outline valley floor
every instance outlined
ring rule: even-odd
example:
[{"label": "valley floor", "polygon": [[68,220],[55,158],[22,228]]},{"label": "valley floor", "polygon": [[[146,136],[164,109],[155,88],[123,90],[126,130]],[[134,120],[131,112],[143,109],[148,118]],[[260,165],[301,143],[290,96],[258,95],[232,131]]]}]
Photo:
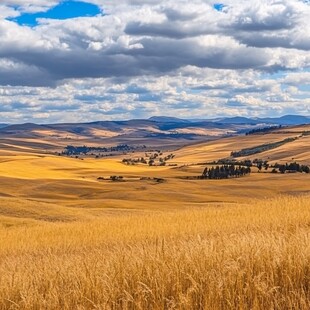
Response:
[{"label": "valley floor", "polygon": [[[220,180],[187,180],[183,177],[201,175],[205,165],[169,167],[150,167],[146,165],[129,166],[121,163],[121,158],[107,159],[80,159],[38,154],[23,154],[0,156],[0,226],[5,222],[24,221],[57,221],[92,220],[110,213],[121,213],[129,210],[137,212],[154,210],[164,210],[196,208],[225,203],[245,203],[251,200],[271,198],[281,195],[310,195],[310,190],[309,186],[310,174],[274,174],[254,171],[251,175],[236,179]],[[114,182],[108,179],[111,175],[124,176],[124,182]],[[98,180],[101,176],[105,180]],[[157,179],[164,179],[158,183]]]}]

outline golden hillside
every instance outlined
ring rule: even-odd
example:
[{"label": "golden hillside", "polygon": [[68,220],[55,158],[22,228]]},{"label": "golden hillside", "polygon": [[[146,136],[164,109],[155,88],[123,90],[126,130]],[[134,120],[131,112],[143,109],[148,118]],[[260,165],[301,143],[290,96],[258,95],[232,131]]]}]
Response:
[{"label": "golden hillside", "polygon": [[191,163],[217,160],[221,158],[229,157],[231,152],[264,144],[281,141],[285,139],[299,137],[296,141],[291,142],[272,150],[246,157],[241,157],[241,159],[248,158],[250,159],[259,158],[273,162],[285,162],[295,160],[302,163],[310,164],[310,135],[307,134],[303,136],[302,135],[310,132],[310,125],[299,126],[279,129],[266,134],[255,134],[251,135],[225,138],[204,143],[196,144],[183,148],[176,152],[179,163]]},{"label": "golden hillside", "polygon": [[[310,190],[308,185],[310,176],[305,174],[287,174],[283,175],[266,173],[256,173],[255,168],[251,175],[243,178],[223,180],[186,180],[185,177],[200,175],[205,165],[198,164],[229,157],[231,152],[267,143],[277,142],[290,137],[298,137],[298,139],[274,149],[251,156],[249,158],[259,158],[273,162],[283,162],[295,160],[306,164],[310,164],[310,135],[300,137],[303,132],[310,130],[309,126],[286,128],[267,134],[260,134],[223,138],[215,141],[196,144],[185,147],[178,150],[166,150],[163,155],[173,153],[175,157],[168,161],[169,165],[159,167],[140,164],[132,165],[126,165],[121,162],[123,158],[135,158],[141,156],[145,156],[144,152],[121,154],[111,157],[101,158],[58,156],[44,149],[40,152],[33,147],[32,142],[26,141],[24,146],[13,147],[7,146],[1,149],[0,158],[0,199],[1,203],[0,214],[14,218],[23,218],[23,209],[28,214],[26,218],[37,218],[55,220],[59,219],[95,217],[111,210],[170,209],[186,208],[190,206],[205,206],[211,203],[224,202],[236,203],[246,201],[250,198],[261,199],[267,197],[272,197],[282,194],[307,194]],[[98,180],[98,178],[109,179],[111,175],[124,176],[123,182],[113,182],[109,180]],[[160,184],[155,178],[165,179]],[[55,212],[54,217],[48,214]],[[60,212],[62,207],[67,209]]]}]

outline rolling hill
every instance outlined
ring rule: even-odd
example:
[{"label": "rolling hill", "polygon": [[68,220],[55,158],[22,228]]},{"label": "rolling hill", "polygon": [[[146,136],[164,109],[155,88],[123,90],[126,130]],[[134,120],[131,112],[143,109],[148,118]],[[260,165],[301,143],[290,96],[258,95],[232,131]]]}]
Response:
[{"label": "rolling hill", "polygon": [[0,126],[0,143],[1,149],[20,148],[26,147],[29,152],[31,148],[36,152],[43,149],[47,151],[61,150],[67,145],[116,146],[114,145],[125,144],[137,146],[144,146],[158,148],[179,148],[186,145],[205,141],[209,141],[223,137],[232,136],[251,131],[253,129],[280,125],[284,126],[294,124],[309,123],[310,119],[307,117],[293,115],[279,118],[257,119],[251,119],[240,117],[204,120],[187,120],[171,117],[156,116],[146,120],[141,119],[124,121],[101,121],[89,123],[69,124],[46,124],[40,125],[31,123]]},{"label": "rolling hill", "polygon": [[214,161],[225,158],[231,158],[231,152],[243,150],[244,149],[253,148],[272,143],[276,143],[283,140],[292,138],[297,139],[289,143],[286,143],[273,149],[247,156],[241,156],[237,158],[241,160],[259,158],[273,162],[285,162],[294,160],[303,163],[310,164],[310,125],[303,125],[299,126],[287,127],[277,129],[267,133],[248,135],[243,135],[236,137],[229,137],[220,139],[213,141],[191,145],[183,148],[176,152],[177,157],[180,164],[199,162]]},{"label": "rolling hill", "polygon": [[[67,218],[60,215],[49,215],[47,204],[52,208],[63,208],[64,215],[68,208],[68,218],[72,219],[71,207],[80,211],[75,216],[95,217],[114,211],[123,212],[127,210],[162,209],[181,209],[190,206],[205,206],[211,203],[230,202],[228,203],[245,202],[250,198],[272,197],[282,194],[302,194],[309,193],[310,176],[305,174],[284,174],[259,173],[254,169],[252,174],[241,179],[218,180],[186,180],[187,177],[199,176],[207,163],[229,158],[233,159],[231,152],[273,144],[277,147],[250,155],[236,158],[236,160],[255,159],[267,160],[271,163],[283,163],[295,161],[310,166],[310,125],[286,127],[279,128],[266,133],[257,133],[249,135],[234,135],[223,137],[215,137],[211,140],[203,136],[203,141],[181,140],[186,146],[180,147],[172,138],[161,145],[159,157],[168,158],[165,166],[150,166],[141,162],[133,163],[135,159],[143,157],[148,160],[155,151],[150,148],[155,138],[143,136],[143,141],[148,141],[150,146],[142,150],[138,149],[127,152],[121,152],[101,157],[83,154],[76,156],[58,155],[53,151],[62,149],[67,143],[86,144],[100,144],[102,140],[97,140],[83,131],[97,130],[96,134],[102,135],[102,130],[107,130],[107,125],[101,123],[90,124],[64,124],[52,126],[44,125],[14,125],[0,132],[8,135],[0,140],[0,199],[1,205],[0,212],[4,217],[20,218],[31,212],[27,217],[32,218],[32,214],[44,221],[49,219],[58,220]],[[140,130],[153,121],[125,121],[126,130],[134,129],[138,122]],[[109,126],[109,135],[124,130],[124,123],[115,122]],[[122,182],[112,182],[109,176],[123,176]],[[141,137],[136,138],[137,130],[132,137],[132,143],[141,143]],[[115,143],[115,137],[111,137],[106,140]],[[130,164],[122,163],[123,159],[129,159]],[[286,139],[291,142],[276,144]],[[157,145],[164,139],[155,139]],[[69,131],[72,136],[68,138]],[[57,133],[57,138],[52,137]],[[24,205],[28,206],[26,211]]]}]

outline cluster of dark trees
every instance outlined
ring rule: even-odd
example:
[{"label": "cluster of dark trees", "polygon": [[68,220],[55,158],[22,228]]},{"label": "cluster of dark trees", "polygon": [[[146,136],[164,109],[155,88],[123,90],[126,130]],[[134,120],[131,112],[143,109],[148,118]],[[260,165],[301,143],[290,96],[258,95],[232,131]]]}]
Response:
[{"label": "cluster of dark trees", "polygon": [[123,176],[118,176],[112,175],[114,176],[110,176],[110,180],[115,182],[116,181],[123,181],[124,177],[123,179]]},{"label": "cluster of dark trees", "polygon": [[254,129],[247,132],[246,135],[258,134],[262,134],[270,132],[275,130],[283,128],[282,127],[282,125],[278,125],[280,126],[269,126],[267,127]]},{"label": "cluster of dark trees", "polygon": [[250,160],[239,160],[227,158],[226,158],[213,162],[209,164],[224,165],[230,165],[243,166],[252,167],[253,165],[252,161]]},{"label": "cluster of dark trees", "polygon": [[275,168],[272,171],[272,173],[277,173],[278,171],[283,174],[287,172],[291,173],[295,172],[306,173],[310,173],[310,167],[306,165],[301,165],[295,162],[293,163],[279,164],[277,163],[271,167]]},{"label": "cluster of dark trees", "polygon": [[202,179],[223,179],[234,178],[244,176],[251,173],[251,168],[249,167],[240,166],[232,165],[223,165],[221,166],[212,167],[210,168],[206,167],[203,172],[201,176]]},{"label": "cluster of dark trees", "polygon": [[129,165],[134,165],[140,163],[144,164],[148,164],[147,160],[143,157],[139,158],[134,158],[136,159],[130,158],[126,158],[122,160],[123,163]]},{"label": "cluster of dark trees", "polygon": [[310,173],[310,166],[300,164],[296,162],[289,163],[283,164],[279,164],[277,163],[273,165],[271,164],[266,160],[259,159],[255,159],[252,161],[248,159],[244,160],[238,161],[235,159],[225,158],[227,159],[222,159],[216,162],[210,163],[211,164],[218,164],[240,166],[249,167],[257,167],[259,172],[263,170],[263,169],[267,171],[270,168],[272,168],[272,173],[291,173],[295,172],[306,173]]},{"label": "cluster of dark trees", "polygon": [[163,156],[163,153],[159,151],[158,152],[152,153],[151,154],[145,153],[146,158],[147,157],[149,157],[150,160],[154,160],[158,158],[159,158],[160,161],[167,161],[174,158],[175,156],[174,154],[170,154],[164,157],[160,157]]},{"label": "cluster of dark trees", "polygon": [[156,165],[156,161],[158,158],[158,165],[161,166],[165,166],[167,161],[172,159],[176,156],[174,154],[170,154],[164,157],[160,157],[164,154],[160,152],[157,152],[153,154],[147,154],[146,152],[146,158],[143,157],[139,158],[126,158],[122,160],[123,163],[129,165],[133,165],[141,163],[142,164],[149,164],[147,165],[152,166]]},{"label": "cluster of dark trees", "polygon": [[[66,146],[62,154],[70,156],[71,155],[87,155],[88,153],[97,152],[95,153],[101,152],[99,153],[116,152],[125,152],[132,151],[136,149],[136,147],[130,146],[126,144],[122,144],[112,147],[90,147],[83,145],[85,146],[74,146],[70,145]],[[142,148],[146,148],[146,146],[142,146]]]},{"label": "cluster of dark trees", "polygon": [[123,181],[124,179],[124,177],[123,176],[119,176],[113,175],[114,176],[110,176],[109,178],[102,177],[98,177],[97,180],[99,181],[104,180],[119,181]]},{"label": "cluster of dark trees", "polygon": [[234,157],[241,157],[248,156],[263,152],[274,149],[286,144],[287,143],[292,142],[298,139],[299,138],[295,137],[293,138],[287,138],[281,141],[276,142],[267,144],[259,145],[254,147],[248,148],[243,149],[239,151],[235,151],[231,152],[231,156]]},{"label": "cluster of dark trees", "polygon": [[218,164],[229,165],[242,166],[251,167],[255,166],[260,170],[261,170],[264,168],[266,171],[270,166],[268,163],[268,161],[260,159],[254,159],[253,161],[248,159],[243,160],[239,160],[227,158],[228,159],[221,159],[214,164]]}]

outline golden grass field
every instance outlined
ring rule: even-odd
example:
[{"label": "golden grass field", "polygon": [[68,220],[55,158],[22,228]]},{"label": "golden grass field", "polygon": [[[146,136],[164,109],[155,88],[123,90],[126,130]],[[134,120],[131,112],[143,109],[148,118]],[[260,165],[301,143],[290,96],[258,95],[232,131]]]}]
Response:
[{"label": "golden grass field", "polygon": [[[305,174],[286,174],[254,173],[243,178],[224,180],[185,180],[180,177],[199,175],[205,166],[197,164],[229,156],[231,151],[297,135],[308,128],[297,127],[289,133],[280,131],[275,134],[233,137],[191,145],[172,152],[177,156],[171,162],[179,166],[151,167],[144,165],[128,166],[121,163],[123,156],[100,159],[87,158],[79,159],[49,154],[44,147],[51,142],[32,139],[16,143],[12,140],[0,141],[0,309],[310,309],[310,176]],[[310,135],[257,156],[272,161],[285,162],[294,158],[302,163],[310,164]],[[112,175],[123,175],[125,182],[99,181],[98,177],[107,178]],[[164,179],[163,183],[154,182],[155,177]]]},{"label": "golden grass field", "polygon": [[167,212],[146,212],[138,214],[115,214],[91,221],[80,221],[68,223],[40,223],[8,227],[4,226],[0,229],[0,309],[310,309],[310,223],[309,197],[282,198],[237,205],[221,205]]}]

